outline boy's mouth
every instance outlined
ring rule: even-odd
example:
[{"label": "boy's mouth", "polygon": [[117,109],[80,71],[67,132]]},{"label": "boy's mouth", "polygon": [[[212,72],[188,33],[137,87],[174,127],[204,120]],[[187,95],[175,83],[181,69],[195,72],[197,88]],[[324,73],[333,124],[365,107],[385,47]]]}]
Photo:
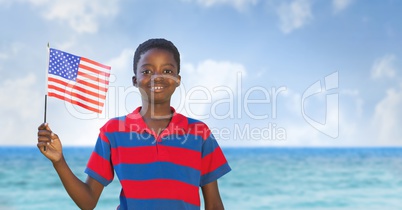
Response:
[{"label": "boy's mouth", "polygon": [[163,90],[165,88],[162,86],[151,86],[150,90],[151,88],[151,91],[158,92]]}]

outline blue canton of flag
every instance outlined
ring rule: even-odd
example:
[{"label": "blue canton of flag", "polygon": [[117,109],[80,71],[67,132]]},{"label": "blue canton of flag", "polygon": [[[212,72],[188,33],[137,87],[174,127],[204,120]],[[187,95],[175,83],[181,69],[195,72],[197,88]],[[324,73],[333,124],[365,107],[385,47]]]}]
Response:
[{"label": "blue canton of flag", "polygon": [[63,77],[65,79],[76,81],[80,59],[80,57],[61,51],[53,49],[50,51],[49,64],[49,73],[52,74]]}]

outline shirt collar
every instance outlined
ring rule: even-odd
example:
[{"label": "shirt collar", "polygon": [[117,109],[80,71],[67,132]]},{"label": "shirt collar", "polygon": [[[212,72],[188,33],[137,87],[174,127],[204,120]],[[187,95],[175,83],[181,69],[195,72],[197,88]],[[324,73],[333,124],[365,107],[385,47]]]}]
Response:
[{"label": "shirt collar", "polygon": [[[181,134],[183,135],[188,129],[188,118],[179,113],[177,113],[173,107],[170,107],[171,110],[173,114],[171,119],[168,125],[162,132],[159,136],[164,136],[174,134]],[[142,107],[141,106],[137,108],[131,113],[126,116],[125,123],[126,127],[128,128],[130,132],[136,132],[140,133],[144,132],[153,133],[148,127],[142,117],[140,113],[140,111]]]}]

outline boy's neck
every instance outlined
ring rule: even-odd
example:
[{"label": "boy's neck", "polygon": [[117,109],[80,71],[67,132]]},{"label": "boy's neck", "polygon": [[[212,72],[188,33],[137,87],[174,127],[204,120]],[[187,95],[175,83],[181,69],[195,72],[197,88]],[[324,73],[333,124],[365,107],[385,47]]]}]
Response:
[{"label": "boy's neck", "polygon": [[170,104],[155,104],[151,105],[144,103],[143,104],[140,111],[141,116],[146,119],[159,120],[163,120],[170,119],[172,115]]}]

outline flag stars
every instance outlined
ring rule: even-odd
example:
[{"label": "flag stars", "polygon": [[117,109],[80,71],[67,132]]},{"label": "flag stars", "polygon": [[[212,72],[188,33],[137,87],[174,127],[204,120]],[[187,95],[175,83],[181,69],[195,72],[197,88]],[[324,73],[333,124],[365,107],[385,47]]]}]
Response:
[{"label": "flag stars", "polygon": [[54,49],[51,49],[50,52],[49,73],[52,74],[56,75],[68,80],[72,80],[75,81],[78,73],[78,67],[80,60],[81,59],[77,56],[72,55],[68,53],[64,53]]}]

